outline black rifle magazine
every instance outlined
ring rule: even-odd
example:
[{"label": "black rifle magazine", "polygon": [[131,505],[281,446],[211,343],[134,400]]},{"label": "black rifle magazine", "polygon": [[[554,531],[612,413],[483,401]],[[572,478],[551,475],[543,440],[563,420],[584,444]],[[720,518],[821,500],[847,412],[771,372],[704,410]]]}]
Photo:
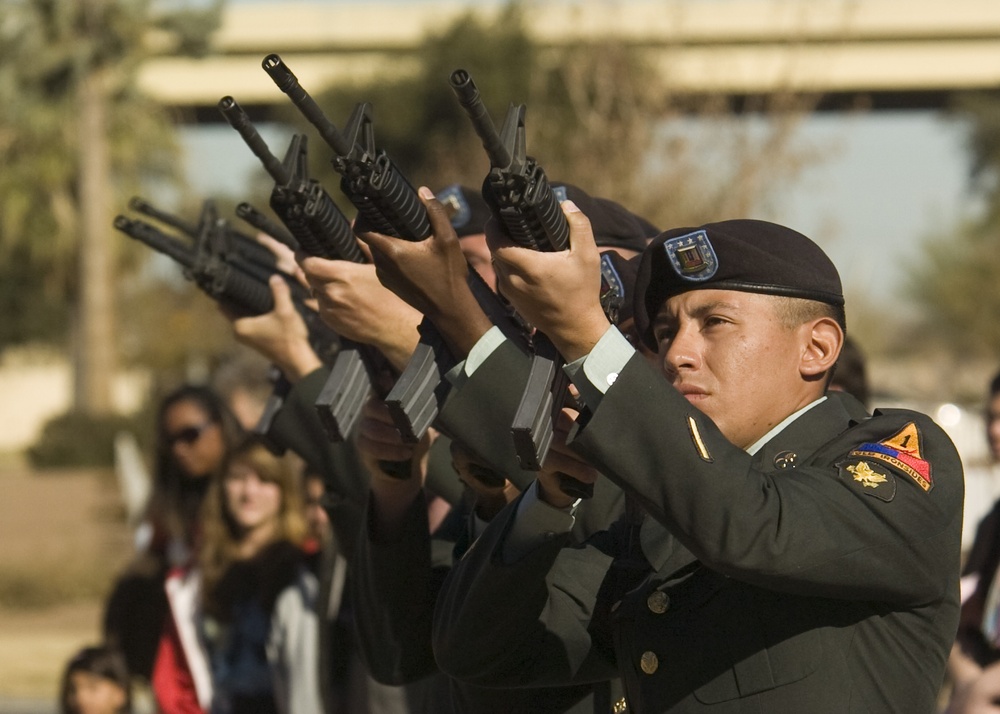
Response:
[{"label": "black rifle magazine", "polygon": [[359,351],[355,349],[342,349],[337,355],[332,370],[315,402],[315,407],[331,441],[338,442],[343,441],[350,435],[357,423],[371,388],[368,372]]},{"label": "black rifle magazine", "polygon": [[436,418],[449,388],[445,373],[456,363],[440,334],[429,320],[424,319],[420,326],[421,339],[402,373],[385,399],[394,423],[404,439],[411,442],[419,441]]}]

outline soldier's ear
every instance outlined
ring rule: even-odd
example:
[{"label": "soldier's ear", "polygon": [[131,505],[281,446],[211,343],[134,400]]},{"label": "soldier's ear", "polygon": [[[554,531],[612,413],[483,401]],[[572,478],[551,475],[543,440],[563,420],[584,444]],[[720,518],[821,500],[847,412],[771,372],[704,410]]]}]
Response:
[{"label": "soldier's ear", "polygon": [[807,379],[814,379],[829,372],[835,365],[842,347],[844,339],[843,331],[834,319],[822,317],[809,321],[803,325],[803,347],[800,359],[800,374]]}]

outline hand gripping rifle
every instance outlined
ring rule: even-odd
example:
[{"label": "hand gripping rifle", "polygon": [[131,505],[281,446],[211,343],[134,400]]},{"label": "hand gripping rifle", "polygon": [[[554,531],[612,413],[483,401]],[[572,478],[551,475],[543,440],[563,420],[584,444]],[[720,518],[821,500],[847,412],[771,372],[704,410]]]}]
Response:
[{"label": "hand gripping rifle", "polygon": [[[450,84],[460,103],[470,118],[490,160],[491,167],[483,185],[483,196],[499,224],[511,240],[522,246],[542,251],[558,251],[567,249],[569,244],[569,226],[543,170],[532,157],[526,156],[524,120],[525,105],[510,105],[502,129],[498,133],[468,72],[459,68],[450,75]],[[562,369],[562,359],[548,338],[537,331],[532,338],[534,352],[527,382],[511,428],[516,452],[521,468],[539,471],[551,445],[555,420],[566,399],[569,380]],[[581,498],[592,497],[593,486],[560,473],[561,488],[567,494]]]},{"label": "hand gripping rifle", "polygon": [[[357,104],[342,134],[329,120],[277,54],[271,54],[263,59],[262,66],[276,84],[291,100],[334,151],[333,166],[341,176],[341,190],[359,211],[359,220],[371,230],[410,241],[425,240],[431,232],[429,219],[416,191],[384,152],[375,147],[370,103]],[[455,362],[436,329],[426,318],[420,327],[421,339],[413,356],[393,388],[385,399],[397,428],[405,439],[417,439],[423,434],[436,417],[448,387],[443,375]],[[514,340],[525,341],[523,333],[504,304],[470,266],[466,276],[470,289],[489,318]]]},{"label": "hand gripping rifle", "polygon": [[[323,187],[314,179],[309,179],[307,171],[307,138],[303,135],[294,135],[284,160],[280,162],[271,152],[243,110],[231,96],[225,96],[217,103],[220,111],[260,160],[275,182],[270,199],[270,206],[291,234],[301,250],[311,256],[365,263],[365,257],[358,246],[349,222]],[[334,361],[331,373],[316,401],[316,407],[331,440],[342,442],[353,429],[372,385],[379,385],[391,378],[388,361],[370,346],[341,339],[341,350]]]}]

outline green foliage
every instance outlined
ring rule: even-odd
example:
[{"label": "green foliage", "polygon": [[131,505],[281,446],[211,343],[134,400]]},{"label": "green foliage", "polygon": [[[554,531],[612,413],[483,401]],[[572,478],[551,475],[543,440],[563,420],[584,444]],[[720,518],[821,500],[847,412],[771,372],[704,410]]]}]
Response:
[{"label": "green foliage", "polygon": [[111,467],[114,462],[113,438],[120,431],[134,427],[134,418],[119,416],[98,417],[71,412],[53,418],[46,423],[39,439],[28,451],[30,462],[35,468],[46,469],[69,467]]},{"label": "green foliage", "polygon": [[[450,73],[457,68],[466,69],[474,79],[499,127],[508,101],[528,102],[532,73],[536,68],[537,51],[525,31],[522,14],[516,4],[505,7],[495,22],[487,22],[471,12],[440,32],[429,34],[414,57],[400,58],[401,73],[351,87],[308,88],[333,123],[343,129],[356,103],[369,102],[373,108],[376,144],[385,149],[404,173],[414,181],[438,188],[456,181],[478,186],[489,167],[481,146],[449,85]],[[335,186],[339,180],[325,161],[312,160],[312,169],[326,186]],[[283,111],[283,117],[298,126],[307,126],[298,111],[290,106]],[[314,153],[324,156],[329,155],[325,145],[318,145]]]},{"label": "green foliage", "polygon": [[[205,47],[206,33],[217,25],[218,3],[199,10],[154,11],[151,0],[13,0],[0,5],[0,165],[0,265],[0,278],[6,284],[15,271],[20,276],[18,289],[0,289],[0,309],[6,320],[1,347],[24,338],[62,342],[68,315],[76,297],[80,214],[78,202],[79,150],[83,141],[77,123],[77,92],[81,77],[99,72],[108,93],[107,127],[114,187],[122,203],[142,182],[175,178],[176,149],[169,115],[135,90],[136,72],[142,60],[151,54],[150,36],[172,38],[175,48],[192,51]],[[38,309],[21,310],[18,303],[38,305]],[[124,261],[134,262],[130,249],[124,250]]]},{"label": "green foliage", "polygon": [[70,323],[64,300],[64,293],[59,281],[54,278],[43,260],[32,260],[27,246],[18,245],[11,248],[0,265],[0,309],[6,317],[0,321],[0,346],[51,341],[57,336],[66,334]]},{"label": "green foliage", "polygon": [[908,292],[920,308],[922,333],[926,339],[970,356],[994,356],[1000,352],[1000,322],[994,318],[1000,313],[1000,292],[996,289],[1000,281],[1000,227],[993,221],[960,225],[953,234],[932,236],[924,241],[919,258],[912,267],[907,284]]},{"label": "green foliage", "polygon": [[956,111],[969,119],[969,125],[966,144],[971,156],[970,175],[972,187],[983,196],[989,208],[989,212],[995,216],[1000,212],[1000,98],[994,95],[984,94],[971,94],[960,97],[956,103]]},{"label": "green foliage", "polygon": [[947,233],[928,236],[911,264],[907,290],[920,312],[919,332],[927,342],[934,343],[966,358],[979,356],[994,359],[1000,351],[1000,322],[994,318],[1000,313],[1000,211],[1000,96],[979,94],[965,97],[958,103],[956,112],[968,120],[968,145],[971,155],[970,170],[971,188],[983,198],[983,211],[979,217],[967,220]]}]

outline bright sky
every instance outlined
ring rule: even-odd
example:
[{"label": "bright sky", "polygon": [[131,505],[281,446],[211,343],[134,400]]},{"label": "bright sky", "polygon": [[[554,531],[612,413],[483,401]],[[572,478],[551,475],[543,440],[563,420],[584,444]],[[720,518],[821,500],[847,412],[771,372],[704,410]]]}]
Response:
[{"label": "bright sky", "polygon": [[972,209],[967,193],[968,156],[965,149],[962,125],[935,112],[880,112],[864,115],[825,114],[810,119],[803,135],[818,146],[832,148],[832,155],[824,163],[807,172],[786,203],[783,220],[818,241],[838,265],[847,290],[894,301],[894,291],[915,248],[927,237],[947,230]]}]

